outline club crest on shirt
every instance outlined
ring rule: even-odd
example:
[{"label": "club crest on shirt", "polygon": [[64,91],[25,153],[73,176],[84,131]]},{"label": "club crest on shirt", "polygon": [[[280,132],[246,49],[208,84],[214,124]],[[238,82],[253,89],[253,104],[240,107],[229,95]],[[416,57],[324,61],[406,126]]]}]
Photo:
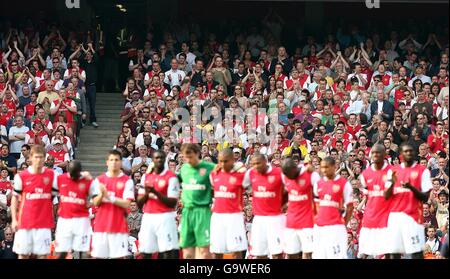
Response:
[{"label": "club crest on shirt", "polygon": [[124,188],[124,183],[122,182],[117,182],[117,188],[120,189]]},{"label": "club crest on shirt", "polygon": [[382,177],[382,181],[385,182],[386,182],[387,178],[387,175],[383,175]]},{"label": "club crest on shirt", "polygon": [[332,186],[332,190],[335,194],[336,193],[340,190],[340,186],[335,184],[335,185]]},{"label": "club crest on shirt", "polygon": [[231,184],[235,184],[237,180],[235,177],[230,177],[229,180],[230,185]]},{"label": "club crest on shirt", "polygon": [[412,179],[416,179],[418,176],[418,172],[416,171],[412,171],[410,176]]},{"label": "club crest on shirt", "polygon": [[200,168],[199,170],[199,174],[200,176],[204,176],[206,174],[207,170],[204,168]]},{"label": "club crest on shirt", "polygon": [[306,181],[305,179],[300,179],[299,178],[298,183],[300,186],[304,186]]},{"label": "club crest on shirt", "polygon": [[48,185],[50,182],[50,178],[48,177],[44,177],[43,179],[43,183],[44,185]]},{"label": "club crest on shirt", "polygon": [[271,184],[275,182],[275,176],[268,176],[268,182]]},{"label": "club crest on shirt", "polygon": [[86,189],[86,185],[84,183],[80,183],[79,185],[79,189],[80,191],[84,191]]},{"label": "club crest on shirt", "polygon": [[165,181],[163,180],[159,180],[158,183],[158,187],[164,187],[165,185]]}]

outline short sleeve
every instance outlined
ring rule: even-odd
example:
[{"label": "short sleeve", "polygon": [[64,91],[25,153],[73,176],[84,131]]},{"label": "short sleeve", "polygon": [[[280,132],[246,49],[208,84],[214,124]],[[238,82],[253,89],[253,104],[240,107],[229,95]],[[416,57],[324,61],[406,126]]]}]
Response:
[{"label": "short sleeve", "polygon": [[21,194],[23,190],[22,180],[19,174],[16,174],[14,178],[14,193],[17,194]]},{"label": "short sleeve", "polygon": [[318,174],[315,170],[313,173],[312,171],[311,178],[311,183],[313,186],[314,188],[314,185],[318,183],[318,182],[321,178],[319,174],[319,172]]},{"label": "short sleeve", "polygon": [[92,179],[89,184],[89,194],[88,192],[89,197],[93,197],[95,192],[95,187],[94,182]]},{"label": "short sleeve", "polygon": [[92,182],[91,187],[92,191],[92,195],[93,197],[98,195],[100,194],[100,190],[99,185],[100,183],[98,179],[97,178]]},{"label": "short sleeve", "polygon": [[313,193],[315,197],[316,197],[320,196],[318,194],[318,183],[320,179],[316,180],[318,181],[313,181],[313,177],[311,177],[311,182],[313,186]]},{"label": "short sleeve", "polygon": [[421,191],[423,192],[427,192],[431,190],[432,188],[432,184],[430,171],[427,169],[425,169],[422,174],[421,181]]},{"label": "short sleeve", "polygon": [[54,173],[53,181],[52,186],[52,191],[58,192],[58,173],[54,171],[53,173]]},{"label": "short sleeve", "polygon": [[346,184],[344,186],[343,197],[344,199],[344,203],[347,207],[347,205],[352,203],[352,196],[353,190],[351,184],[348,182],[346,182]]},{"label": "short sleeve", "polygon": [[178,177],[173,177],[169,179],[169,183],[167,193],[167,197],[171,198],[175,198],[178,199],[180,194],[180,184],[178,179],[176,178]]},{"label": "short sleeve", "polygon": [[243,188],[247,188],[251,186],[250,171],[251,171],[249,168],[245,174],[243,180],[242,185],[243,183]]},{"label": "short sleeve", "polygon": [[132,180],[130,179],[129,178],[125,184],[125,188],[123,193],[123,197],[122,198],[126,200],[133,200],[135,199],[134,190],[134,184]]}]

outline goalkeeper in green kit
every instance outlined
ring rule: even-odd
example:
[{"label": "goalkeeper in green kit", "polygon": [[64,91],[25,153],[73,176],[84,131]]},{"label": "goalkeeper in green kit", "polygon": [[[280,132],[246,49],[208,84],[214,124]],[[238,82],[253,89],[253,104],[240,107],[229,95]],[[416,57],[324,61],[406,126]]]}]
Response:
[{"label": "goalkeeper in green kit", "polygon": [[210,225],[212,197],[212,189],[210,181],[210,173],[214,170],[215,164],[200,160],[200,147],[196,144],[187,143],[182,145],[181,150],[185,162],[181,168],[178,176],[181,183],[182,192],[181,199],[183,207],[181,218],[180,247],[183,248],[183,257],[186,259],[208,259],[212,257],[209,251],[210,239]]}]

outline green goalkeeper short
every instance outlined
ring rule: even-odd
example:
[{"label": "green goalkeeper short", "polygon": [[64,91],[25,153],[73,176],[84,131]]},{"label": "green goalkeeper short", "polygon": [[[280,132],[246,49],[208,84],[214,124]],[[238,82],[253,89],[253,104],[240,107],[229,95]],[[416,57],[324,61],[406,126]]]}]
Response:
[{"label": "green goalkeeper short", "polygon": [[180,233],[180,248],[197,247],[206,247],[210,245],[210,228],[211,210],[209,206],[200,207],[183,208],[181,216]]}]

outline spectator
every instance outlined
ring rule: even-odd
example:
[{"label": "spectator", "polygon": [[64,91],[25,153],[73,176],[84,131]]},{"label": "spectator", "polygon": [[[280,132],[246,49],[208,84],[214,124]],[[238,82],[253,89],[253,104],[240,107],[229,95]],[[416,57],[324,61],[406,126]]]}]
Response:
[{"label": "spectator", "polygon": [[129,231],[129,234],[137,239],[139,231],[140,231],[142,218],[143,214],[140,212],[139,207],[138,207],[136,202],[135,201],[130,204],[130,213],[129,213],[127,218]]},{"label": "spectator", "polygon": [[24,125],[24,121],[23,116],[16,116],[14,120],[14,126],[9,129],[10,152],[10,153],[14,158],[19,159],[20,157],[21,152],[21,148],[25,143],[25,139],[26,135],[29,130],[29,128],[25,126]]}]

